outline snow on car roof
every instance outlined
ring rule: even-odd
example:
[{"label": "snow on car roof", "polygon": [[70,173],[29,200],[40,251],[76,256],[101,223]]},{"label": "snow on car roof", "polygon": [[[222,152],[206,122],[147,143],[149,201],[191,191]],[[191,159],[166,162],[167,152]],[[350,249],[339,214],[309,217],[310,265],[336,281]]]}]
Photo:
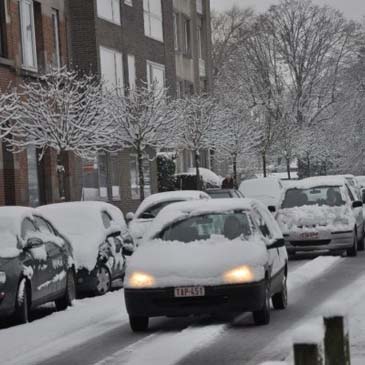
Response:
[{"label": "snow on car roof", "polygon": [[237,198],[237,199],[228,198],[226,199],[213,199],[201,201],[192,201],[173,203],[162,209],[154,220],[144,238],[148,240],[156,236],[166,226],[185,217],[192,215],[196,215],[242,209],[243,210],[250,210],[254,201],[250,199]]},{"label": "snow on car roof", "polygon": [[[125,229],[124,217],[122,222],[120,215],[116,215],[116,207],[104,202],[94,202],[89,201],[85,202],[70,202],[45,205],[35,209],[47,219],[63,234],[69,239],[72,244],[78,267],[84,267],[91,271],[95,266],[99,247],[104,241],[108,235],[119,230]],[[108,228],[104,226],[101,215],[103,211],[109,212],[115,223]]]},{"label": "snow on car roof", "polygon": [[343,186],[345,183],[345,178],[342,176],[315,176],[317,177],[312,177],[306,178],[302,180],[294,181],[286,188],[289,189],[294,188],[301,189],[308,189],[320,186]]},{"label": "snow on car roof", "polygon": [[202,191],[184,190],[175,191],[165,192],[153,194],[144,199],[144,200],[139,206],[135,214],[136,218],[147,209],[155,204],[178,200],[198,200],[203,198],[206,199],[210,199],[209,195]]},{"label": "snow on car roof", "polygon": [[[210,183],[213,185],[221,186],[223,180],[224,179],[213,172],[214,171],[205,168],[199,167],[199,173],[204,182]],[[189,168],[187,172],[184,172],[180,174],[175,175],[177,176],[182,175],[196,175],[196,168]]]}]

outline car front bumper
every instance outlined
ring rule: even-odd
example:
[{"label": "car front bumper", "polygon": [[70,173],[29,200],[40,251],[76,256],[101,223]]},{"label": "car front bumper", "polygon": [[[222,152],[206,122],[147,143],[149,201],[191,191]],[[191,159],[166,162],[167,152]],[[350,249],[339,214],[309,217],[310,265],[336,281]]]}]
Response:
[{"label": "car front bumper", "polygon": [[331,233],[326,236],[319,239],[299,239],[296,237],[291,237],[291,235],[284,235],[286,247],[289,254],[304,252],[328,252],[345,250],[352,247],[354,242],[354,231],[345,231],[343,232],[339,232]]},{"label": "car front bumper", "polygon": [[174,288],[142,289],[125,289],[125,299],[127,310],[130,316],[145,316],[149,317],[162,316],[185,316],[197,314],[234,313],[258,310],[262,308],[265,300],[265,281],[255,282],[256,283],[234,285],[208,286],[205,287],[205,295],[201,297],[194,297],[176,298],[174,295]]}]

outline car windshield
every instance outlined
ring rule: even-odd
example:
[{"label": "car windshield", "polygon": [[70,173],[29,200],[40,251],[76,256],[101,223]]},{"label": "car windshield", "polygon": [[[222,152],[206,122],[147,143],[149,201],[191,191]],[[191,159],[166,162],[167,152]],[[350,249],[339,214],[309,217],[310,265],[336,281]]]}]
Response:
[{"label": "car windshield", "polygon": [[219,191],[215,192],[208,192],[208,193],[211,197],[211,198],[215,199],[230,198],[231,198],[231,194],[227,191]]},{"label": "car windshield", "polygon": [[299,207],[307,205],[332,206],[341,206],[345,204],[341,194],[340,186],[319,186],[306,189],[301,189],[293,188],[286,191],[285,197],[282,204],[282,208],[288,208]]},{"label": "car windshield", "polygon": [[175,199],[177,200],[173,200],[161,202],[151,206],[152,207],[148,207],[145,211],[140,214],[138,218],[143,219],[150,219],[155,218],[160,211],[165,207],[168,205],[175,203],[184,201],[185,200],[181,200]]},{"label": "car windshield", "polygon": [[175,223],[167,227],[161,234],[159,238],[165,241],[178,241],[186,243],[201,240],[208,240],[214,235],[220,235],[225,237],[230,240],[233,240],[239,237],[247,238],[252,235],[252,231],[247,213],[243,211],[238,212],[222,213],[213,213],[190,217],[184,220]]}]

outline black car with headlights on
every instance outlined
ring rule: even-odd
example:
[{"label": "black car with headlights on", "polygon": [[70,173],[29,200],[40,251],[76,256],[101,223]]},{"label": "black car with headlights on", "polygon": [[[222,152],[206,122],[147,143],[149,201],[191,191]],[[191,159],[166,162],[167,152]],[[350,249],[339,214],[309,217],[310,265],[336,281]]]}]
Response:
[{"label": "black car with headlights on", "polygon": [[171,204],[159,213],[145,238],[130,260],[127,269],[125,283],[125,300],[132,330],[139,331],[147,329],[149,317],[162,316],[184,316],[198,314],[240,313],[246,311],[252,311],[255,324],[262,325],[270,322],[270,299],[275,309],[284,309],[287,305],[287,255],[282,234],[276,222],[265,206],[257,201],[245,199],[221,199],[217,200],[197,201]]},{"label": "black car with headlights on", "polygon": [[54,300],[58,310],[66,309],[75,298],[75,270],[73,262],[72,248],[67,240],[55,230],[53,226],[33,209],[24,207],[0,207],[0,317],[4,317],[14,315],[18,323],[26,323],[29,319],[29,313],[34,307]]}]

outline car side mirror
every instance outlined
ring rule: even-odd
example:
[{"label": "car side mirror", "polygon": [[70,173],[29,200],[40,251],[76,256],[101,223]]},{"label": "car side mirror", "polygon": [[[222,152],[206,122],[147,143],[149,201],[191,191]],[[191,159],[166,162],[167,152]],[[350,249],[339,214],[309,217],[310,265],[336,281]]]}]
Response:
[{"label": "car side mirror", "polygon": [[128,223],[133,220],[135,215],[133,214],[135,213],[129,212],[126,214],[126,219],[127,223]]},{"label": "car side mirror", "polygon": [[275,213],[276,211],[276,207],[274,206],[268,206],[268,210],[272,213]]},{"label": "car side mirror", "polygon": [[39,247],[43,245],[43,241],[39,238],[33,237],[27,240],[25,248],[30,249]]},{"label": "car side mirror", "polygon": [[280,239],[277,239],[271,244],[267,246],[267,249],[274,249],[278,248],[285,247],[285,242],[283,238],[278,238]]},{"label": "car side mirror", "polygon": [[129,244],[128,245],[124,245],[122,250],[122,254],[125,256],[131,256],[134,252],[134,250],[133,245]]},{"label": "car side mirror", "polygon": [[352,203],[352,207],[355,208],[359,208],[363,207],[363,203],[360,201],[355,201]]}]

